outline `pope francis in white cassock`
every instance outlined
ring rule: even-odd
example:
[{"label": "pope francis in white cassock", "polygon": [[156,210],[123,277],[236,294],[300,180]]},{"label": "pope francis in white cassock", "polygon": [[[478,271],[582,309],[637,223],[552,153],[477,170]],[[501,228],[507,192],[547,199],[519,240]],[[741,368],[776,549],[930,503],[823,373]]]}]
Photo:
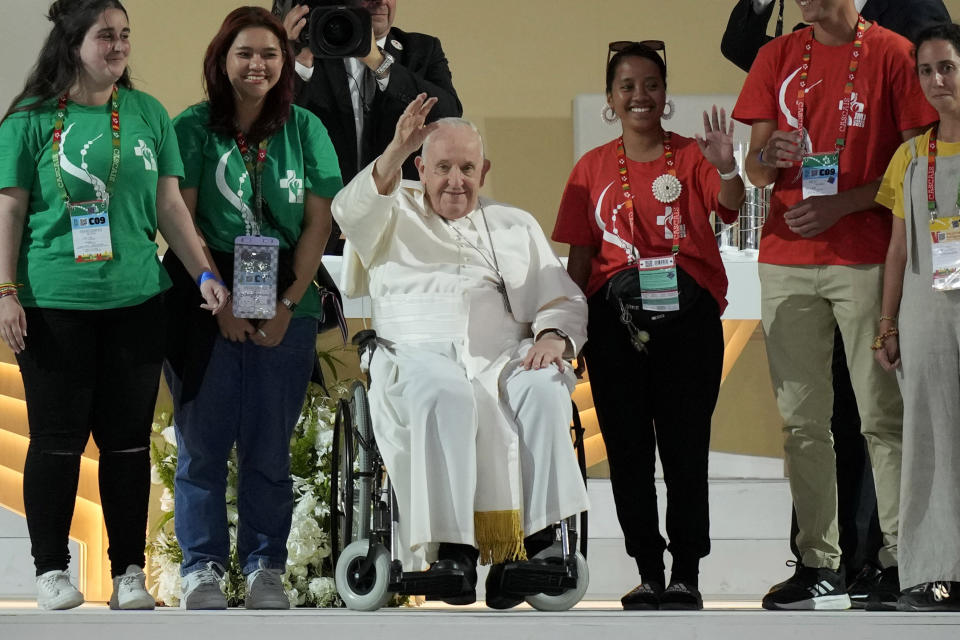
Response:
[{"label": "pope francis in white cassock", "polygon": [[[347,238],[341,287],[350,296],[370,295],[378,346],[370,362],[370,406],[376,439],[394,486],[400,510],[400,556],[407,571],[421,569],[436,557],[439,543],[475,546],[483,563],[502,563],[526,558],[523,538],[589,506],[569,435],[574,375],[563,359],[573,358],[585,342],[587,310],[583,294],[566,273],[535,219],[524,211],[477,197],[489,164],[483,157],[482,140],[471,123],[454,118],[423,125],[434,100],[421,95],[408,106],[385,153],[358,175],[333,200],[333,214]],[[421,182],[400,180],[400,164],[423,143],[422,156],[416,159]]]}]

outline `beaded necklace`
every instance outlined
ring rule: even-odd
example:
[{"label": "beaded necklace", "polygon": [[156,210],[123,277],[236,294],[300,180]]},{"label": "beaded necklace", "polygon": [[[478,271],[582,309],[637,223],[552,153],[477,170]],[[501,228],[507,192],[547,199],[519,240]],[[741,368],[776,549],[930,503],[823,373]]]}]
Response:
[{"label": "beaded necklace", "polygon": [[[667,173],[654,180],[652,188],[654,196],[657,200],[666,204],[675,203],[671,206],[673,239],[672,254],[679,253],[679,245],[681,222],[681,214],[678,199],[682,190],[682,185],[677,177],[674,154],[671,142],[671,132],[663,132],[664,159],[667,167]],[[634,228],[635,203],[630,183],[623,138],[621,135],[617,145],[617,157],[619,177],[625,201],[613,210],[612,221],[614,234],[619,238],[619,234],[616,228],[616,219],[621,205],[625,210],[629,221],[631,242],[635,239]],[[638,257],[634,246],[632,255],[621,238],[621,245],[627,256],[627,264],[634,264]]]},{"label": "beaded necklace", "polygon": [[[104,189],[103,200],[107,203],[113,191],[120,165],[121,148],[118,87],[114,84],[111,96],[111,119],[112,155],[110,172]],[[63,179],[60,161],[60,151],[68,98],[68,94],[66,93],[59,98],[57,110],[55,116],[53,136],[51,148],[54,174],[56,183],[62,199],[69,205],[71,201],[66,185]]]}]

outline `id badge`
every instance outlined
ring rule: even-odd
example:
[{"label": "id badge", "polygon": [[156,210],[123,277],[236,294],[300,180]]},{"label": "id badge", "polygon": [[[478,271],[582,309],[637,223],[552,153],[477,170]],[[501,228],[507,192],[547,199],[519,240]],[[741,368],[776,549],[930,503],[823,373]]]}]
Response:
[{"label": "id badge", "polygon": [[802,190],[804,199],[814,196],[826,196],[838,194],[839,168],[839,154],[831,153],[816,154],[805,156],[802,162]]},{"label": "id badge", "polygon": [[105,201],[101,200],[94,201],[69,203],[68,208],[70,216],[75,259],[77,263],[104,261],[112,260],[113,256],[110,232],[109,217]]},{"label": "id badge", "polygon": [[671,255],[640,259],[638,263],[638,272],[641,291],[642,309],[649,311],[659,312],[676,311],[680,309],[675,257]]},{"label": "id badge", "polygon": [[237,318],[266,319],[273,318],[276,312],[277,296],[277,281],[279,257],[279,239],[261,236],[240,236],[235,239],[233,297],[232,312]]},{"label": "id badge", "polygon": [[930,228],[932,243],[933,289],[940,291],[960,290],[960,216],[937,218],[930,221]]}]

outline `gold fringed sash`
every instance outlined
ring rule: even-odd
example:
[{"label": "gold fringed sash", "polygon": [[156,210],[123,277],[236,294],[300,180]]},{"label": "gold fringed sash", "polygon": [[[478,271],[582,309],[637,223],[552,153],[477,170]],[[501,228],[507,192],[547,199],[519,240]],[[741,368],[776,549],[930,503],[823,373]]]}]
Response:
[{"label": "gold fringed sash", "polygon": [[526,552],[523,544],[524,534],[519,510],[474,512],[475,536],[480,555],[480,563],[485,565],[495,563],[527,560]]}]

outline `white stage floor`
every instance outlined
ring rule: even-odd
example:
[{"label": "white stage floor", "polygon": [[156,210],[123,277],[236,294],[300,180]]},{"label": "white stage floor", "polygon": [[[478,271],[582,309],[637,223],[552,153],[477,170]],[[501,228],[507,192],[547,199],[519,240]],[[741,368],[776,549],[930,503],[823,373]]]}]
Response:
[{"label": "white stage floor", "polygon": [[889,640],[954,640],[960,636],[960,614],[872,613],[856,611],[834,612],[764,612],[756,601],[740,602],[709,601],[703,612],[622,612],[618,602],[592,601],[565,613],[543,613],[524,607],[505,612],[492,611],[478,604],[470,607],[428,606],[359,613],[341,609],[297,609],[286,612],[248,612],[242,609],[216,612],[189,612],[176,609],[159,609],[154,612],[111,612],[104,605],[89,604],[67,612],[40,612],[30,602],[0,602],[0,637],[6,640],[110,640],[117,638],[143,640],[226,640],[307,638],[400,640],[429,639],[468,640],[499,637],[508,640],[558,640],[571,637],[580,640],[634,639],[647,637],[674,640]]}]

